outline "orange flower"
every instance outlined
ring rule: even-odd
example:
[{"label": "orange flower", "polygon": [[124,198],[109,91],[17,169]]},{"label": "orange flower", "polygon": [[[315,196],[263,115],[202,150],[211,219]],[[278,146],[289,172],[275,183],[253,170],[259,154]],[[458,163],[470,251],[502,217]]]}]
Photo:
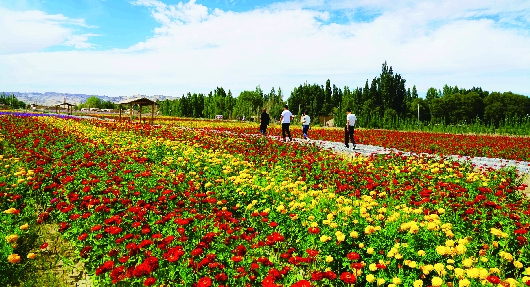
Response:
[{"label": "orange flower", "polygon": [[21,259],[19,255],[17,254],[12,254],[8,256],[8,261],[13,264],[15,264],[19,262],[20,262]]},{"label": "orange flower", "polygon": [[36,254],[32,252],[30,253],[28,253],[27,258],[30,259],[35,259],[36,258]]}]

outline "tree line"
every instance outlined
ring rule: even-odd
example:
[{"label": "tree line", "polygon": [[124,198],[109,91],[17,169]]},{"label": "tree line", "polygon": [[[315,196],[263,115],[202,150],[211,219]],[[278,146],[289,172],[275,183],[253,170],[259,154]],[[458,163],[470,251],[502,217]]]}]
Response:
[{"label": "tree line", "polygon": [[262,108],[267,108],[272,118],[277,119],[287,102],[292,113],[299,116],[304,110],[315,119],[321,116],[333,116],[335,126],[343,126],[345,122],[345,114],[348,107],[356,114],[360,125],[364,127],[377,128],[388,127],[390,122],[403,121],[418,121],[424,124],[439,124],[448,125],[478,123],[485,123],[497,126],[507,119],[516,120],[524,120],[530,112],[530,98],[510,92],[488,92],[479,87],[467,89],[445,85],[442,89],[430,88],[424,98],[419,97],[416,86],[406,87],[406,80],[384,61],[381,73],[370,81],[366,80],[364,87],[351,88],[347,86],[341,88],[327,80],[324,85],[304,83],[294,88],[285,102],[280,87],[276,93],[274,86],[269,93],[265,93],[259,86],[253,91],[243,91],[235,98],[230,91],[226,92],[221,86],[208,94],[188,94],[178,99],[159,102],[161,113],[165,115],[202,118],[213,118],[217,115],[221,115],[225,118],[257,118]]}]

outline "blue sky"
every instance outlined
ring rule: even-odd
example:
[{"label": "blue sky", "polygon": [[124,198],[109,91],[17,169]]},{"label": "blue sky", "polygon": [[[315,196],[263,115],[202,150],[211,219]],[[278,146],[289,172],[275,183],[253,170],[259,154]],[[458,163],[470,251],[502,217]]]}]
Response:
[{"label": "blue sky", "polygon": [[338,86],[354,88],[379,75],[381,64],[385,61],[407,80],[407,87],[417,86],[420,93],[431,87],[442,88],[444,84],[468,88],[479,86],[490,91],[508,91],[530,95],[530,9],[530,1],[507,0],[500,3],[494,0],[443,1],[347,0],[303,0],[281,1],[219,0],[174,1],[168,0],[0,0],[0,91],[39,92],[49,91],[124,96],[135,94],[179,96],[188,92],[207,92],[220,85],[236,94],[244,90],[252,90],[259,84],[265,92],[274,86],[288,92],[303,82],[324,84],[327,79]]}]

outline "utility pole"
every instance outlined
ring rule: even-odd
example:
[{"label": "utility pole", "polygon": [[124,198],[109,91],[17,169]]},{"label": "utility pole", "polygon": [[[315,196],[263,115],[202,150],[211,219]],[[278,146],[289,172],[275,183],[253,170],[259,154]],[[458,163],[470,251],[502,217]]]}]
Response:
[{"label": "utility pole", "polygon": [[417,109],[418,113],[417,111],[418,115],[417,113],[418,120],[418,124],[420,121],[420,106],[418,102]]}]

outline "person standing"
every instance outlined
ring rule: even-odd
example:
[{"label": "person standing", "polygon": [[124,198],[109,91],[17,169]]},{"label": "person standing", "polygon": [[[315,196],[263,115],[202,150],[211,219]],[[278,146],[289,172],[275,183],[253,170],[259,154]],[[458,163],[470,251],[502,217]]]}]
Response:
[{"label": "person standing", "polygon": [[357,119],[354,113],[353,115],[350,108],[348,108],[347,111],[346,121],[345,132],[345,147],[349,149],[349,142],[348,140],[350,139],[353,145],[353,149],[357,148],[356,147],[354,136],[354,128]]},{"label": "person standing", "polygon": [[290,123],[293,118],[293,117],[292,113],[288,110],[288,105],[284,105],[284,110],[281,114],[280,118],[280,122],[282,126],[282,137],[285,142],[286,140],[286,133],[288,136],[290,141],[292,141],[292,138],[290,132]]},{"label": "person standing", "polygon": [[260,120],[260,133],[261,131],[262,135],[266,135],[267,126],[269,125],[270,121],[270,117],[268,113],[266,112],[266,108],[264,108],[261,115]]},{"label": "person standing", "polygon": [[302,115],[301,119],[302,127],[302,131],[304,139],[309,139],[308,137],[308,133],[310,122],[310,116],[309,116],[307,111],[305,111]]}]

